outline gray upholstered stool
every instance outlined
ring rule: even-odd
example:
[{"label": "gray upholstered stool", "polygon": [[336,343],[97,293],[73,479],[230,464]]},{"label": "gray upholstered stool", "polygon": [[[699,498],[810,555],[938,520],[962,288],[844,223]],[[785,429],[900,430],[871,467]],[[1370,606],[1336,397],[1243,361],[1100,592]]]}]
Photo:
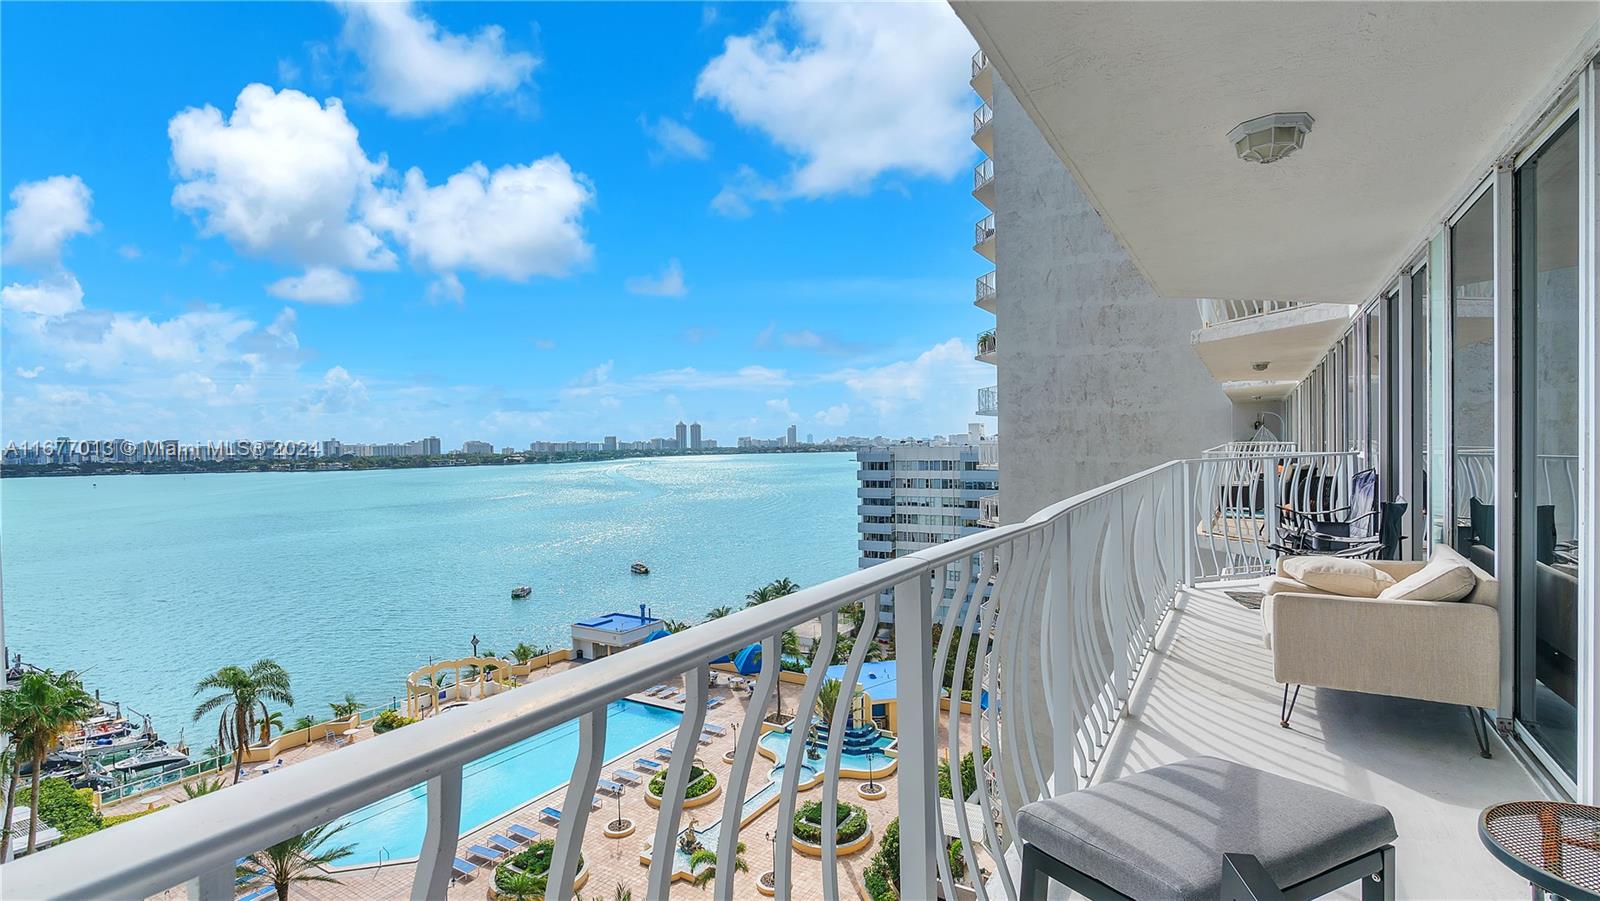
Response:
[{"label": "gray upholstered stool", "polygon": [[1361,879],[1364,901],[1392,901],[1395,897],[1395,826],[1391,814],[1383,807],[1216,758],[1200,757],[1161,767],[1078,792],[1029,804],[1020,809],[1017,829],[1023,845],[1021,897],[1025,901],[1042,900],[1051,879],[1090,899],[1136,899],[1140,901],[1231,901],[1314,898]]}]

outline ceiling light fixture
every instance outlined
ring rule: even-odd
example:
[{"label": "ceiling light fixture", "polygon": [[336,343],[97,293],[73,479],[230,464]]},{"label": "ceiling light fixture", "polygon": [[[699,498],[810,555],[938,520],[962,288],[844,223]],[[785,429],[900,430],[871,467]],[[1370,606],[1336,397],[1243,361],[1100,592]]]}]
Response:
[{"label": "ceiling light fixture", "polygon": [[1270,364],[1270,361],[1260,361],[1250,364],[1253,371],[1260,372],[1267,370]]},{"label": "ceiling light fixture", "polygon": [[1228,137],[1241,160],[1265,164],[1276,162],[1302,148],[1315,120],[1308,112],[1276,113],[1243,122],[1228,133]]}]

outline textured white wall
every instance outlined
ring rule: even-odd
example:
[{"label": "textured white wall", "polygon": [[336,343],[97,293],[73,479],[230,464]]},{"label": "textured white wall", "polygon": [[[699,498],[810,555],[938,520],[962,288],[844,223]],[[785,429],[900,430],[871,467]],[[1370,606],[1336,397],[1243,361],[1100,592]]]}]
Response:
[{"label": "textured white wall", "polygon": [[1172,458],[1192,456],[1235,435],[1234,416],[1228,399],[1192,351],[1189,334],[1200,325],[1195,301],[1164,300],[1155,295],[1021,107],[997,77],[994,102],[1000,415],[1001,453],[1001,514],[1006,522],[1020,521],[1044,505]]}]

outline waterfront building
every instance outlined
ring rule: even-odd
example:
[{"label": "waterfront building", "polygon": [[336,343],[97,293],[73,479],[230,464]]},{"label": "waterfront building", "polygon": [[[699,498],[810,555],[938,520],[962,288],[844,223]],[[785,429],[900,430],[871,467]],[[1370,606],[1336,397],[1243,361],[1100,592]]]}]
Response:
[{"label": "waterfront building", "polygon": [[[859,557],[858,566],[865,568],[975,533],[996,524],[984,518],[985,502],[998,491],[999,468],[985,464],[978,450],[984,441],[980,427],[969,443],[957,445],[935,445],[925,442],[898,443],[857,452]],[[953,572],[941,589],[935,616],[942,618],[947,607],[955,601],[959,588]],[[879,596],[881,621],[887,626],[894,620],[894,598],[891,591]]]},{"label": "waterfront building", "polygon": [[462,454],[473,455],[491,455],[494,451],[494,446],[489,442],[469,440],[464,442],[462,449]]},{"label": "waterfront building", "polygon": [[[976,234],[1006,278],[992,298],[1005,357],[979,406],[1001,424],[999,525],[895,555],[898,446],[863,454],[860,497],[890,555],[856,572],[454,711],[403,738],[359,742],[314,766],[296,766],[6,865],[3,882],[16,897],[145,896],[191,882],[198,897],[233,898],[238,856],[421,783],[430,825],[409,886],[416,897],[445,896],[457,850],[464,765],[564,723],[582,737],[570,803],[551,814],[553,894],[570,898],[582,849],[591,868],[610,846],[586,828],[611,706],[654,686],[687,689],[689,704],[667,754],[697,754],[710,660],[890,592],[896,646],[896,799],[900,897],[1018,897],[1018,806],[1201,754],[1229,759],[1385,807],[1394,825],[1393,869],[1363,887],[1367,896],[1490,899],[1525,896],[1529,886],[1483,847],[1481,811],[1510,799],[1600,800],[1600,584],[1587,560],[1600,544],[1600,16],[1595,3],[953,4],[981,48],[971,78],[991,107],[994,218]],[[1261,586],[1277,569],[1284,506],[1312,512],[1353,499],[1357,469],[1376,473],[1376,498],[1402,517],[1401,573],[1435,555],[1472,584],[1461,601],[1397,601]],[[1127,803],[1140,835],[1165,834],[1166,847],[1213,850],[1218,818],[1279,812],[1243,796],[1206,807],[1207,821],[1154,819],[1155,799]],[[851,864],[820,868],[789,849],[793,823],[778,818],[776,896],[823,896],[795,870],[850,893]],[[645,897],[670,893],[674,842],[692,816],[675,797],[652,814]],[[941,803],[939,763],[971,736],[995,753]],[[728,790],[714,843],[725,862],[740,841],[763,844],[741,817],[747,796]],[[957,627],[981,685],[939,691]],[[762,696],[740,729],[739,777],[771,770],[750,752],[768,704]],[[821,793],[856,798],[844,764],[822,763]],[[805,802],[793,781],[767,790],[785,816]],[[958,454],[964,483],[967,447],[908,446],[905,456]],[[844,739],[847,704],[818,724]],[[746,896],[754,883],[717,880],[720,897]],[[805,686],[814,698],[827,669],[812,667]],[[957,585],[969,617],[939,591]],[[1313,652],[1331,668],[1302,676]],[[966,881],[949,865],[958,838]],[[854,654],[839,676],[860,681]],[[1447,547],[1483,565],[1452,564]]]},{"label": "waterfront building", "polygon": [[700,423],[694,422],[689,426],[688,449],[695,450],[699,450],[703,448],[702,428]]},{"label": "waterfront building", "polygon": [[785,445],[789,447],[793,447],[797,446],[797,427],[791,423],[787,430],[785,438]]},{"label": "waterfront building", "polygon": [[685,449],[689,447],[688,438],[688,427],[684,422],[680,421],[676,424],[675,431],[675,435],[673,447],[679,449]]},{"label": "waterfront building", "polygon": [[618,441],[617,436],[605,436],[603,443],[603,449],[607,451],[614,451],[618,450]]}]

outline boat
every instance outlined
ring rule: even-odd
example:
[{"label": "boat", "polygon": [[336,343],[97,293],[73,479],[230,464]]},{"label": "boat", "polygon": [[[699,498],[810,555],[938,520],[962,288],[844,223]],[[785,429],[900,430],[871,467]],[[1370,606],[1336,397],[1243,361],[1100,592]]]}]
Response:
[{"label": "boat", "polygon": [[92,739],[75,747],[88,758],[98,758],[113,754],[125,753],[147,748],[156,737],[152,734],[136,734]]},{"label": "boat", "polygon": [[124,773],[141,771],[158,768],[164,769],[190,764],[189,756],[167,746],[159,745],[148,749],[112,765],[113,770]]},{"label": "boat", "polygon": [[634,562],[631,567],[631,572],[635,574],[650,574],[650,569],[642,562]]},{"label": "boat", "polygon": [[511,595],[512,599],[523,599],[530,596],[532,589],[528,586],[518,586],[512,590]]}]

